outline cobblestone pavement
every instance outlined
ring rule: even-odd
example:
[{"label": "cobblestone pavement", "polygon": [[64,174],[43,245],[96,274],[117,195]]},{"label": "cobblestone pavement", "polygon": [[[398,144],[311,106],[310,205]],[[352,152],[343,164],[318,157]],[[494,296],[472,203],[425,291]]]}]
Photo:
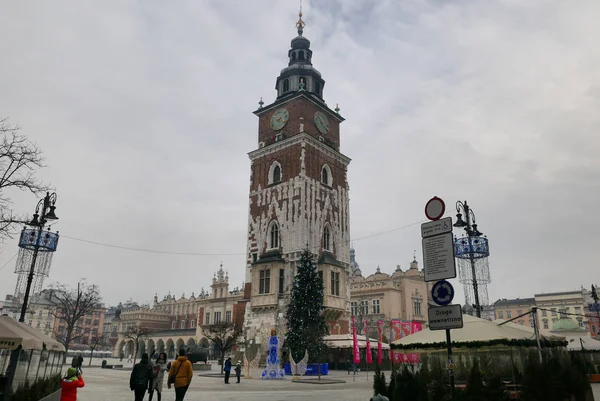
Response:
[{"label": "cobblestone pavement", "polygon": [[[368,401],[372,395],[372,372],[370,372],[368,381],[363,373],[356,376],[355,380],[345,372],[333,372],[328,378],[345,380],[345,383],[331,384],[294,383],[289,379],[278,381],[267,381],[256,378],[250,379],[242,379],[241,384],[235,384],[235,378],[231,379],[232,384],[227,385],[223,383],[223,379],[218,377],[207,377],[196,374],[186,395],[186,400],[193,401],[235,401],[311,401],[324,399],[331,400]],[[130,370],[113,370],[94,367],[84,369],[84,378],[86,382],[86,386],[78,391],[78,401],[116,401],[133,400],[133,394],[128,388]],[[165,381],[162,401],[174,401],[174,389],[167,390]],[[253,372],[254,377],[259,377],[259,372]]]}]

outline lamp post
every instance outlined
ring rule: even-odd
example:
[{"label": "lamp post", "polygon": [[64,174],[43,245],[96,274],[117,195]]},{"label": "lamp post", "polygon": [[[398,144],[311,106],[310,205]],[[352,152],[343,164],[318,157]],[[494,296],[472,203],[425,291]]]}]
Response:
[{"label": "lamp post", "polygon": [[[477,227],[475,215],[472,209],[468,206],[467,201],[462,202],[460,201],[456,201],[457,221],[453,226],[459,228],[463,228],[467,234],[468,238],[468,245],[471,249],[473,245],[472,242],[472,237],[480,237],[482,234]],[[479,293],[476,272],[475,262],[473,252],[470,252],[469,258],[471,267],[472,278],[472,282],[474,293],[475,308],[477,317],[481,319],[481,308],[479,298]],[[465,216],[466,222],[462,217],[463,212]]]},{"label": "lamp post", "polygon": [[35,272],[35,266],[41,243],[43,229],[47,222],[53,220],[57,220],[58,218],[55,213],[55,205],[57,197],[56,192],[51,194],[47,192],[46,196],[39,201],[36,207],[32,220],[27,225],[37,228],[37,236],[33,252],[32,259],[22,306],[19,322],[24,322],[28,304],[31,287]]}]

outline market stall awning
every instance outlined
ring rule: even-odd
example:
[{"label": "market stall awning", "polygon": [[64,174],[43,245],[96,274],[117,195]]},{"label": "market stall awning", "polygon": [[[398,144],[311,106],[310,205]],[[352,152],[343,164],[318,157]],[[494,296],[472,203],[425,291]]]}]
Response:
[{"label": "market stall awning", "polygon": [[[353,348],[353,338],[351,334],[333,334],[325,337],[324,340],[326,344],[329,348]],[[366,337],[362,335],[357,335],[358,342],[361,349],[366,348]],[[377,349],[377,338],[369,338],[370,344],[371,349]],[[390,346],[386,343],[382,343],[382,348],[388,350]]]},{"label": "market stall awning", "polygon": [[600,341],[594,339],[588,336],[572,337],[570,336],[566,338],[568,342],[567,349],[571,351],[579,351],[584,350],[593,351],[600,350]]},{"label": "market stall awning", "polygon": [[53,338],[45,335],[40,331],[35,329],[8,316],[0,316],[0,349],[8,349],[12,350],[17,348],[20,344],[24,350],[41,350],[45,349],[53,351],[64,352],[65,348]]},{"label": "market stall awning", "polygon": [[[531,328],[511,323],[500,325],[503,321],[490,321],[464,314],[463,317],[464,325],[462,329],[451,329],[451,336],[452,342],[455,346],[474,347],[495,346],[499,345],[508,346],[535,346],[535,334]],[[425,329],[420,332],[407,336],[392,343],[392,349],[421,349],[444,348],[446,343],[446,335],[445,330],[434,330]],[[549,336],[540,336],[542,346],[566,346],[565,337]]]}]

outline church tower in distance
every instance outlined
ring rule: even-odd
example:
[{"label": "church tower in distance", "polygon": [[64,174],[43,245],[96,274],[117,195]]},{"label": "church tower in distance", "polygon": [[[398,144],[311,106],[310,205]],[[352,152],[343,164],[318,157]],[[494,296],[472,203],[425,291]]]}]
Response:
[{"label": "church tower in distance", "polygon": [[249,153],[251,166],[245,299],[246,299],[245,324],[247,340],[260,341],[271,328],[276,328],[281,336],[285,330],[285,312],[299,257],[302,250],[308,247],[318,260],[318,270],[324,284],[325,315],[331,334],[345,334],[349,332],[350,270],[349,190],[347,180],[347,168],[351,160],[340,152],[340,123],[344,121],[337,108],[331,111],[323,99],[324,81],[319,71],[313,67],[310,42],[303,34],[304,24],[301,11],[297,22],[298,36],[291,40],[288,66],[282,70],[276,81],[277,99],[267,106],[261,100],[259,109],[253,113],[259,118],[257,149]]}]

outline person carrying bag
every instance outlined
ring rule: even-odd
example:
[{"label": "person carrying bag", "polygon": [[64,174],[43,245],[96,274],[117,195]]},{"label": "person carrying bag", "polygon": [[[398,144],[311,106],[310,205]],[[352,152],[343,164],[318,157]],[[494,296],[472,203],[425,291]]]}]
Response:
[{"label": "person carrying bag", "polygon": [[167,383],[169,390],[173,384],[175,391],[176,396],[175,401],[183,401],[185,395],[193,377],[193,370],[192,365],[185,355],[185,351],[183,348],[179,350],[179,358],[173,363],[169,372],[168,381]]}]

